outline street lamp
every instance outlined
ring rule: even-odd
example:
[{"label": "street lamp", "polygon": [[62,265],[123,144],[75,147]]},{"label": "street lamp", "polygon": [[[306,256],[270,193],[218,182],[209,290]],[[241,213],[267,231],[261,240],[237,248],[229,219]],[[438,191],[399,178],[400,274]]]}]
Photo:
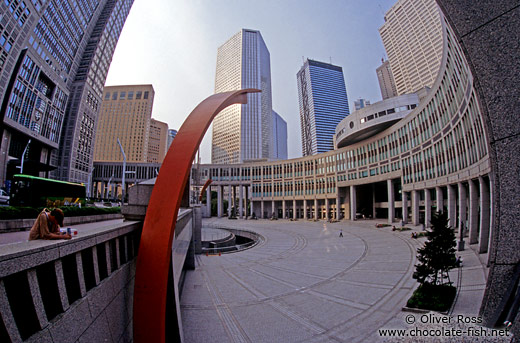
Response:
[{"label": "street lamp", "polygon": [[120,142],[119,138],[117,138],[117,142],[119,145],[121,152],[123,156],[123,161],[122,180],[122,199],[121,203],[124,204],[125,188],[125,183],[126,165],[126,156],[123,148]]},{"label": "street lamp", "polygon": [[25,155],[31,141],[31,139],[29,139],[27,144],[23,152],[21,160],[20,173],[21,174],[23,174],[23,168]]}]

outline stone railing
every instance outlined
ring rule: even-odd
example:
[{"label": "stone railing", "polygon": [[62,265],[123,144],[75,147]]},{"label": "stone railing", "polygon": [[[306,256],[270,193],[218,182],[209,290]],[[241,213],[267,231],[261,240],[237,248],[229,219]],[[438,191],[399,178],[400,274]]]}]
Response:
[{"label": "stone railing", "polygon": [[69,241],[46,241],[42,240],[25,242],[0,247],[0,342],[19,342],[29,340],[51,342],[65,342],[86,341],[93,342],[106,341],[111,342],[130,341],[132,336],[132,315],[133,285],[135,270],[135,259],[138,248],[142,222],[125,222],[83,233]]},{"label": "stone railing", "polygon": [[[64,227],[72,225],[82,224],[94,222],[110,220],[115,219],[120,219],[124,216],[120,213],[111,213],[109,214],[104,214],[84,216],[66,217],[64,219]],[[0,233],[19,231],[27,231],[31,228],[34,223],[36,218],[29,219],[0,220]]]}]

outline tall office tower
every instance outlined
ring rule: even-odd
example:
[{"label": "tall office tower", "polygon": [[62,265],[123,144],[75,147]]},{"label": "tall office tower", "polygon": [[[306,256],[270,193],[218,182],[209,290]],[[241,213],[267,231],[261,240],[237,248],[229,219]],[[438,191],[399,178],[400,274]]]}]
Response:
[{"label": "tall office tower", "polygon": [[333,138],[337,124],[349,114],[349,108],[343,72],[341,67],[326,63],[307,59],[297,75],[302,141],[302,150],[303,156],[307,156],[328,151],[333,150]]},{"label": "tall office tower", "polygon": [[356,111],[360,109],[370,105],[371,104],[370,100],[365,99],[361,98],[358,98],[360,99],[354,101],[355,109]]},{"label": "tall office tower", "polygon": [[285,120],[277,113],[273,110],[272,112],[273,116],[272,123],[273,121],[273,135],[272,133],[273,141],[273,148],[274,152],[273,159],[284,160],[288,158],[287,139],[287,124]]},{"label": "tall office tower", "polygon": [[134,85],[130,86],[110,86],[104,88],[104,95],[99,116],[97,132],[94,150],[94,161],[99,162],[124,161],[117,140],[119,138],[127,158],[127,162],[148,162],[148,152],[150,132],[150,125],[154,96],[154,90],[152,85]]},{"label": "tall office tower", "polygon": [[167,150],[169,149],[178,131],[174,129],[169,129],[168,132],[167,146]]},{"label": "tall office tower", "polygon": [[147,162],[154,163],[162,163],[166,154],[167,150],[168,136],[168,124],[154,119],[152,118],[150,121],[149,138],[148,151]]},{"label": "tall office tower", "polygon": [[390,66],[395,82],[398,95],[415,92],[425,87],[431,87],[438,73],[442,54],[442,31],[439,10],[435,0],[398,0],[396,4],[385,14],[385,22],[379,30],[389,60]]},{"label": "tall office tower", "polygon": [[273,158],[272,133],[272,108],[270,62],[270,54],[259,31],[243,29],[218,48],[215,85],[215,93],[248,88],[260,89],[262,93],[248,94],[248,103],[243,105],[233,105],[223,110],[213,121],[212,144],[212,163],[238,163],[248,160]]},{"label": "tall office tower", "polygon": [[390,68],[390,64],[388,60],[382,59],[382,65],[376,69],[376,73],[378,78],[380,88],[383,101],[384,100],[397,96],[397,91],[394,79]]},{"label": "tall office tower", "polygon": [[[0,185],[20,171],[21,156],[25,151],[23,172],[27,174],[57,177],[56,167],[60,166],[62,178],[74,181],[87,181],[92,165],[93,142],[102,89],[116,43],[132,4],[134,0],[87,0],[78,2],[74,0],[52,1],[33,0],[29,1],[5,1],[0,3],[0,119],[3,123],[0,127]],[[58,152],[62,155],[59,161]]]}]

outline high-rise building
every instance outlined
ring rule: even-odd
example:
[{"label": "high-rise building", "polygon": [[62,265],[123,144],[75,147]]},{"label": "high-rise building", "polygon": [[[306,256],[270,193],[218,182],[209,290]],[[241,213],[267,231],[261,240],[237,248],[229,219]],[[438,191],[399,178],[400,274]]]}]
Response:
[{"label": "high-rise building", "polygon": [[167,151],[170,147],[178,131],[174,129],[168,129],[167,149]]},{"label": "high-rise building", "polygon": [[93,147],[97,117],[101,100],[103,86],[117,41],[134,0],[89,0],[78,2],[74,0],[52,1],[33,0],[29,1],[5,1],[0,3],[0,80],[1,118],[0,133],[2,137],[0,151],[0,184],[19,171],[22,155],[25,151],[24,173],[44,176],[59,177],[65,180],[87,182],[93,163]]},{"label": "high-rise building", "polygon": [[356,111],[360,109],[370,105],[371,104],[370,100],[369,100],[362,98],[358,98],[358,99],[354,101],[355,109]]},{"label": "high-rise building", "polygon": [[213,121],[212,144],[212,163],[237,163],[248,160],[273,158],[272,133],[272,108],[270,62],[270,55],[265,43],[259,31],[243,29],[218,48],[215,84],[215,93],[248,88],[260,89],[261,93],[248,94],[248,103],[243,105],[238,104],[230,106],[219,113]]},{"label": "high-rise building", "polygon": [[388,60],[382,59],[382,64],[376,69],[376,73],[378,78],[381,94],[383,100],[397,96],[397,91],[392,73],[390,68],[390,64]]},{"label": "high-rise building", "polygon": [[333,150],[334,146],[333,142],[333,138],[337,124],[349,114],[349,109],[345,83],[342,68],[328,63],[307,59],[297,75],[302,141],[302,150],[303,156],[313,155],[319,153]]},{"label": "high-rise building", "polygon": [[288,159],[287,138],[287,123],[278,113],[273,110],[273,120],[272,118],[273,126],[273,135],[272,133],[273,141],[273,148],[274,152],[273,159]]},{"label": "high-rise building", "polygon": [[398,95],[415,92],[425,87],[431,87],[439,71],[442,54],[442,31],[438,5],[434,0],[398,0],[396,4],[385,14],[385,22],[379,30],[385,49],[387,53],[391,71],[393,75]]},{"label": "high-rise building", "polygon": [[[149,162],[150,130],[150,125],[154,96],[154,90],[152,85],[127,85],[123,86],[109,86],[104,88],[104,94],[100,112],[94,151],[94,160],[97,162],[104,162],[123,161],[123,157],[120,150],[117,140],[119,139],[124,150],[128,162]],[[166,145],[166,134],[164,138]]]},{"label": "high-rise building", "polygon": [[166,154],[167,150],[168,136],[168,124],[164,122],[159,121],[152,118],[150,121],[149,138],[148,151],[147,162],[154,163],[162,163]]}]

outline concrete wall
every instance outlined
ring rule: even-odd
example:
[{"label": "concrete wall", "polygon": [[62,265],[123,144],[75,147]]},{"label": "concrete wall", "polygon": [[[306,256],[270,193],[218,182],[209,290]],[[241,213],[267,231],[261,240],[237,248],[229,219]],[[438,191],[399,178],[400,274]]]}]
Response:
[{"label": "concrete wall", "polygon": [[[520,43],[518,39],[520,35],[520,1],[516,0],[493,1],[449,0],[437,0],[452,26],[467,57],[475,80],[475,85],[483,111],[483,115],[490,147],[489,153],[494,176],[491,182],[491,191],[494,195],[491,215],[494,222],[489,257],[490,272],[481,311],[485,324],[491,326],[499,324],[500,313],[507,309],[507,300],[518,296],[511,284],[518,275],[518,266],[520,259],[520,231],[518,225],[520,218],[520,141],[520,128],[518,95],[520,91],[518,80],[520,73]],[[516,312],[514,321],[513,334],[520,335],[520,320]]]}]

